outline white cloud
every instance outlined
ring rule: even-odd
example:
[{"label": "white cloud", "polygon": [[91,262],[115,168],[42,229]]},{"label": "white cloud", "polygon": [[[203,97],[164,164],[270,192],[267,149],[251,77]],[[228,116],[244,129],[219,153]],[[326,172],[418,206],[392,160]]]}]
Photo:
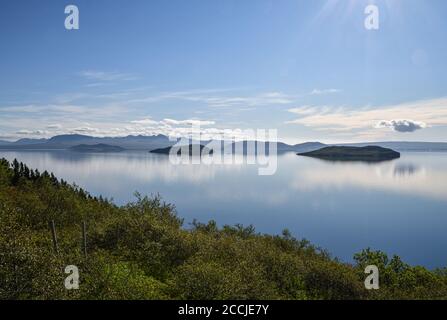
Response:
[{"label": "white cloud", "polygon": [[15,133],[21,136],[40,136],[47,135],[48,133],[48,131],[40,130],[20,130]]},{"label": "white cloud", "polygon": [[97,128],[87,127],[78,127],[80,128],[75,128],[70,130],[71,134],[72,133],[89,134],[98,133],[99,130]]},{"label": "white cloud", "polygon": [[86,112],[87,107],[72,105],[57,105],[50,104],[46,105],[33,105],[13,106],[9,106],[0,108],[0,112],[23,113],[30,113],[30,114],[34,113],[38,114],[45,113],[65,113],[63,114],[72,113],[82,113]]},{"label": "white cloud", "polygon": [[202,91],[192,90],[193,91],[173,92],[167,92],[150,96],[128,100],[129,103],[155,103],[168,100],[175,100],[199,103],[212,107],[226,107],[230,108],[237,107],[249,107],[273,105],[284,105],[296,102],[297,96],[293,96],[278,92],[267,92],[250,95],[223,95],[219,92],[207,91],[206,90]]},{"label": "white cloud", "polygon": [[337,89],[315,89],[309,93],[311,94],[309,95],[317,95],[332,94],[341,92],[341,90]]},{"label": "white cloud", "polygon": [[152,119],[148,118],[144,119],[131,121],[132,124],[143,125],[143,126],[148,125],[154,125],[158,124],[158,122]]},{"label": "white cloud", "polygon": [[299,124],[316,129],[325,130],[336,133],[342,131],[347,132],[356,130],[356,134],[365,134],[370,133],[371,129],[378,130],[378,123],[385,124],[395,122],[393,127],[402,129],[405,123],[396,122],[396,119],[415,119],[413,125],[423,127],[430,126],[447,125],[447,98],[427,100],[380,107],[353,108],[341,107],[315,106],[305,106],[289,109],[288,111],[299,116],[294,120],[285,122],[289,124]]},{"label": "white cloud", "polygon": [[381,120],[383,121],[378,122],[376,126],[378,128],[390,128],[397,132],[407,133],[408,132],[413,132],[421,129],[426,128],[426,124],[422,122],[419,122],[411,120],[393,120],[389,121],[385,120]]},{"label": "white cloud", "polygon": [[[131,134],[136,135],[156,135],[161,134],[173,137],[179,137],[199,139],[206,140],[210,140],[231,139],[235,138],[237,140],[247,139],[252,137],[251,131],[240,129],[229,130],[209,126],[216,125],[215,121],[209,120],[187,119],[188,120],[165,119],[158,121],[152,120],[150,117],[151,122],[150,126],[141,125],[142,122],[146,122],[145,119],[141,120],[135,120],[130,122],[131,125],[127,125],[118,133],[127,135]],[[108,135],[116,135],[119,131],[111,132],[109,130]]]},{"label": "white cloud", "polygon": [[[129,109],[123,106],[111,104],[100,105],[96,106],[84,105],[58,104],[48,104],[44,105],[34,105],[12,106],[7,106],[0,108],[0,113],[22,119],[39,118],[43,116],[47,118],[53,118],[53,121],[63,123],[61,122],[66,122],[67,118],[75,118],[79,120],[83,118],[100,118],[105,119],[108,117],[116,117],[120,115],[129,113]],[[20,114],[26,112],[26,116]]]},{"label": "white cloud", "polygon": [[51,125],[47,125],[46,128],[50,130],[58,130],[62,128],[63,127],[59,124],[49,124]]},{"label": "white cloud", "polygon": [[215,123],[214,121],[198,120],[193,119],[183,120],[165,119],[160,123],[170,125],[178,125],[197,126],[205,126],[214,125]]}]

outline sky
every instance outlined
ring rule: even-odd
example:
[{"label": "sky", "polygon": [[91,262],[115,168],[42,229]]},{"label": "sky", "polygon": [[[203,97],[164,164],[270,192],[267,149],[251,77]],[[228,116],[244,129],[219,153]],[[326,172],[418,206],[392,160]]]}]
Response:
[{"label": "sky", "polygon": [[[215,136],[228,129],[278,129],[279,140],[291,143],[318,141],[329,143],[403,140],[408,141],[447,141],[447,2],[443,0],[227,0],[223,1],[213,0],[73,0],[69,1],[39,0],[6,0],[1,2],[0,19],[0,139],[45,138],[60,134],[84,134],[96,136],[112,136],[166,134],[181,135],[187,133],[192,124],[199,124],[204,133]],[[79,30],[65,30],[65,7],[72,4],[79,8]],[[365,29],[365,7],[375,4],[379,10],[379,30]]]}]

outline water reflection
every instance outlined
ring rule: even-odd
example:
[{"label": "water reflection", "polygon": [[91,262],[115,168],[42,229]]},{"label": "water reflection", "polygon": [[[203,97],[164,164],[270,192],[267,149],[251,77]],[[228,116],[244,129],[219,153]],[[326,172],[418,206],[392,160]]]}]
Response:
[{"label": "water reflection", "polygon": [[[350,186],[388,191],[447,199],[447,163],[440,164],[441,160],[447,160],[446,154],[404,154],[401,159],[376,163],[366,162],[337,162],[310,158],[298,157],[292,153],[279,156],[278,173],[271,177],[257,177],[256,167],[245,164],[242,156],[232,165],[216,164],[202,165],[186,164],[172,165],[166,155],[158,155],[141,152],[126,152],[109,154],[87,153],[76,153],[67,151],[25,152],[2,152],[10,160],[17,158],[33,167],[54,172],[55,174],[78,184],[82,183],[91,184],[95,177],[102,177],[97,181],[111,180],[118,184],[135,182],[135,186],[143,184],[148,185],[161,182],[165,184],[176,183],[184,185],[189,183],[199,185],[215,182],[225,183],[229,180],[238,181],[229,189],[222,190],[221,197],[230,197],[235,194],[245,194],[248,198],[253,193],[249,191],[264,186],[269,187],[269,196],[278,192],[279,201],[286,201],[287,195],[293,196],[293,190],[308,191],[315,189],[338,189]],[[260,201],[266,200],[264,194],[254,193]],[[220,189],[214,185],[214,192]],[[291,189],[284,188],[289,185]]]},{"label": "water reflection", "polygon": [[394,175],[400,177],[411,176],[416,174],[422,170],[424,170],[419,166],[415,165],[411,163],[397,163],[394,169]]},{"label": "water reflection", "polygon": [[[271,177],[257,177],[256,167],[247,165],[242,156],[232,165],[216,164],[203,165],[185,164],[172,165],[166,155],[158,155],[141,152],[129,152],[101,154],[95,153],[77,153],[66,151],[50,151],[46,152],[2,152],[10,160],[16,158],[39,170],[49,170],[69,181],[88,185],[110,181],[114,184],[134,184],[136,188],[142,185],[148,186],[158,183],[168,184],[176,183],[184,186],[188,184],[202,185],[213,184],[213,189],[203,188],[205,193],[212,193],[214,197],[238,198],[241,194],[246,198],[255,198],[259,201],[277,202],[286,201],[288,197],[293,197],[295,190],[303,191],[337,189],[353,186],[368,189],[372,189],[447,199],[447,164],[440,165],[440,160],[447,160],[446,154],[404,154],[401,159],[374,163],[368,162],[341,162],[299,157],[292,153],[279,156],[278,173]],[[250,192],[263,186],[269,192]],[[228,181],[237,182],[228,190]],[[107,192],[108,186],[104,185],[101,189]],[[224,187],[220,188],[219,183]]]},{"label": "water reflection", "polygon": [[[325,189],[330,188],[341,188],[349,186],[393,192],[401,194],[411,194],[417,196],[432,197],[442,200],[447,198],[447,168],[445,164],[442,168],[434,165],[438,164],[439,159],[428,157],[424,161],[421,154],[415,157],[422,164],[415,164],[407,161],[408,155],[404,159],[374,164],[356,163],[345,164],[339,163],[320,163],[317,167],[308,163],[303,163],[303,167],[295,171],[295,178],[292,182],[292,187],[299,190],[308,190],[321,188]],[[439,156],[439,158],[446,160],[445,155]]]},{"label": "water reflection", "polygon": [[257,166],[244,164],[239,158],[236,165],[211,164],[207,165],[172,165],[167,156],[151,154],[146,152],[127,152],[112,154],[94,154],[74,153],[66,151],[16,152],[2,151],[0,156],[12,160],[16,158],[34,168],[51,171],[66,181],[74,182],[93,194],[115,199],[116,203],[123,204],[133,199],[134,190],[144,194],[160,193],[165,200],[175,204],[180,215],[189,223],[194,219],[205,221],[213,219],[222,224],[253,224],[260,232],[279,233],[285,228],[289,228],[296,237],[305,237],[327,249],[343,260],[350,260],[355,252],[367,247],[375,248],[399,254],[409,262],[431,266],[447,266],[447,250],[444,245],[447,241],[445,230],[447,226],[447,153],[403,153],[401,159],[381,163],[341,162],[331,162],[297,156],[293,153],[279,155],[277,173],[272,176],[259,176]]}]

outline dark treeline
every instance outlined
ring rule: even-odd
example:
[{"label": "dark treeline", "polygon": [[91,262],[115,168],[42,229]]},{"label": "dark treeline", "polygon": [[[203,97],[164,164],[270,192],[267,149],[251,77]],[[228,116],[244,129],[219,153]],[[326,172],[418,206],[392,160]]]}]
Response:
[{"label": "dark treeline", "polygon": [[[122,207],[116,206],[111,200],[93,196],[81,188],[58,179],[52,174],[31,169],[17,161],[10,163],[3,159],[0,163],[0,299],[447,299],[447,269],[430,271],[422,267],[411,267],[396,256],[390,258],[382,252],[367,249],[355,255],[355,264],[347,264],[334,259],[325,251],[312,245],[308,241],[296,239],[286,230],[279,236],[257,234],[253,227],[244,227],[240,225],[219,227],[212,221],[205,224],[194,222],[187,229],[176,213],[175,207],[162,201],[159,196],[146,197],[136,194],[136,200]],[[369,291],[364,288],[364,268],[372,263],[380,268],[380,290]],[[80,290],[66,290],[64,284],[66,265],[76,265],[80,271]],[[51,231],[48,224],[54,220],[58,243],[58,252],[54,250]],[[84,222],[87,227],[87,257],[83,252],[81,227]]]}]

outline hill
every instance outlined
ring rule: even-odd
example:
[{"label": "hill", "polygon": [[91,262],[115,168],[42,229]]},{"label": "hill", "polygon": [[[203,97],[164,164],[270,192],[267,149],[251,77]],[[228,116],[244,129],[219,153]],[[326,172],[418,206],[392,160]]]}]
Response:
[{"label": "hill", "polygon": [[330,147],[326,147],[315,151],[297,154],[301,156],[313,157],[327,160],[346,161],[368,161],[372,162],[390,160],[395,159],[400,157],[400,153],[393,150],[376,146],[357,147],[335,146]]},{"label": "hill", "polygon": [[0,140],[0,145],[7,145],[11,144],[11,142],[2,140]]},{"label": "hill", "polygon": [[163,135],[145,136],[132,136],[132,135],[124,137],[96,137],[74,134],[67,135],[61,135],[55,136],[49,139],[22,139],[7,145],[0,145],[0,149],[17,150],[59,150],[68,149],[71,147],[83,144],[89,145],[100,144],[107,144],[107,145],[120,147],[129,150],[147,150],[165,147],[173,145],[176,141],[171,141],[168,137]]}]

